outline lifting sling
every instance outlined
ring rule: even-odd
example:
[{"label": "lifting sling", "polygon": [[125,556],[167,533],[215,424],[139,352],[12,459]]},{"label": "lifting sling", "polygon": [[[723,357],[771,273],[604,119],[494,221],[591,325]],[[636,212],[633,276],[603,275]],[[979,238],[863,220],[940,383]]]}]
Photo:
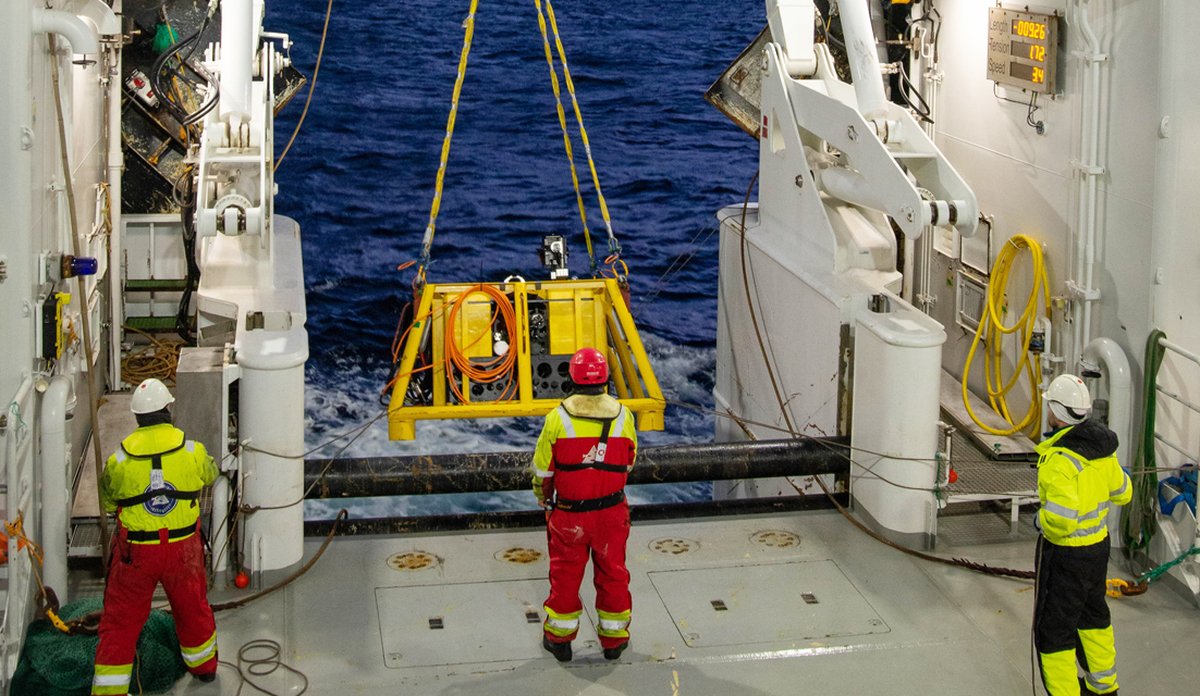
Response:
[{"label": "lifting sling", "polygon": [[[616,396],[637,415],[639,429],[662,429],[665,402],[628,308],[627,268],[615,236],[551,0],[534,0],[559,123],[586,246],[591,280],[454,284],[428,284],[427,279],[453,135],[475,30],[479,0],[471,0],[463,26],[463,40],[435,181],[434,192],[413,284],[415,310],[406,329],[402,321],[393,344],[393,374],[383,391],[390,391],[389,434],[392,439],[410,439],[415,436],[415,421],[421,419],[544,415],[568,392],[564,360],[581,347],[595,347],[604,352],[611,365]],[[560,65],[607,235],[608,254],[602,259],[611,272],[600,271],[591,237],[556,65]]]}]

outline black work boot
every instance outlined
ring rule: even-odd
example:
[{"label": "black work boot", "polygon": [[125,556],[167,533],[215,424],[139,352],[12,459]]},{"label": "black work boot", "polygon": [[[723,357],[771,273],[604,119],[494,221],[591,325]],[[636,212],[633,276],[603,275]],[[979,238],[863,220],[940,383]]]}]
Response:
[{"label": "black work boot", "polygon": [[551,642],[549,638],[544,636],[542,645],[544,649],[551,653],[558,662],[567,662],[571,661],[573,656],[571,642]]},{"label": "black work boot", "polygon": [[216,677],[216,672],[209,672],[211,673],[197,674],[192,675],[201,682],[208,683],[215,681]]},{"label": "black work boot", "polygon": [[629,642],[626,641],[614,647],[610,648],[605,648],[603,652],[606,660],[617,660],[620,656],[629,646]]}]

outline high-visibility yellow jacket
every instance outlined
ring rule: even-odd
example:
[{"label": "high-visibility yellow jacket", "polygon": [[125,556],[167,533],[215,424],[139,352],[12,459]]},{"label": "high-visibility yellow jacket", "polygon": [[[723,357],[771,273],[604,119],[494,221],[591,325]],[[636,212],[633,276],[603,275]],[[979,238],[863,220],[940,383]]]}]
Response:
[{"label": "high-visibility yellow jacket", "polygon": [[600,438],[605,420],[611,423],[611,437],[626,440],[631,444],[628,458],[631,467],[636,454],[637,441],[636,422],[632,413],[611,395],[574,394],[565,398],[560,407],[547,414],[534,452],[532,486],[539,503],[543,501],[554,488],[552,478],[555,474],[554,459],[554,443],[563,437],[580,438]]},{"label": "high-visibility yellow jacket", "polygon": [[[202,443],[187,439],[182,431],[170,424],[158,424],[137,429],[123,441],[119,450],[108,458],[100,483],[101,498],[106,511],[119,510],[119,522],[128,530],[138,532],[152,532],[160,529],[181,530],[194,526],[199,516],[199,492],[217,478],[218,468]],[[190,535],[182,532],[170,536],[172,540],[185,538]],[[159,491],[174,491],[154,496],[148,494]]]},{"label": "high-visibility yellow jacket", "polygon": [[1115,455],[1117,444],[1117,435],[1099,423],[1086,421],[1078,425],[1065,427],[1055,432],[1035,448],[1040,455],[1038,466],[1038,490],[1041,506],[1038,514],[1042,532],[1047,541],[1062,546],[1086,546],[1104,541],[1108,534],[1106,518],[1111,505],[1124,505],[1132,499],[1131,480],[1120,466]]}]

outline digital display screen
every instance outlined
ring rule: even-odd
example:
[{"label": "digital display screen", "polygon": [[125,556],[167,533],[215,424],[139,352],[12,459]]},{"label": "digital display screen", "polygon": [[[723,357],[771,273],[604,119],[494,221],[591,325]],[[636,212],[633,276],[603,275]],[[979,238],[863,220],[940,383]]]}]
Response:
[{"label": "digital display screen", "polygon": [[1036,84],[1045,84],[1045,69],[1040,67],[1018,63],[1011,63],[1009,72],[1010,76],[1020,80],[1024,80]]},{"label": "digital display screen", "polygon": [[1035,61],[1044,63],[1046,59],[1046,47],[1042,45],[1013,41],[1010,50],[1011,55],[1029,59]]},{"label": "digital display screen", "polygon": [[1044,23],[1021,19],[1012,21],[1012,34],[1016,36],[1044,41],[1047,39],[1047,25]]},{"label": "digital display screen", "polygon": [[1041,13],[1007,8],[999,5],[988,8],[987,61],[987,77],[996,83],[1037,93],[1053,94],[1057,92],[1057,58],[1060,46],[1062,16],[1057,13]]}]

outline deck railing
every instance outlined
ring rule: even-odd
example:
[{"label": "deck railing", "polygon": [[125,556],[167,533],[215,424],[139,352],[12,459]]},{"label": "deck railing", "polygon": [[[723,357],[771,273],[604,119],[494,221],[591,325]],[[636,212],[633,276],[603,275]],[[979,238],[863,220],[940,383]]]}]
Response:
[{"label": "deck railing", "polygon": [[[32,538],[38,538],[39,516],[36,505],[34,429],[34,394],[32,378],[27,377],[0,413],[0,432],[4,440],[4,489],[1,516],[11,524],[22,518],[25,533]],[[0,692],[6,692],[9,678],[15,670],[28,623],[32,618],[32,567],[25,551],[18,546],[18,539],[8,534],[7,545],[8,562],[2,566],[4,613],[0,623]]]},{"label": "deck railing", "polygon": [[[1170,439],[1158,432],[1156,420],[1156,428],[1154,434],[1155,440],[1185,457],[1191,462],[1200,462],[1200,441],[1194,449],[1189,450],[1186,444],[1177,442]],[[1155,388],[1156,392],[1176,402],[1188,410],[1200,415],[1200,404],[1195,403],[1182,394],[1167,388],[1156,378]],[[1168,351],[1200,367],[1200,355],[1183,347],[1165,338],[1159,337],[1159,344]]]}]

